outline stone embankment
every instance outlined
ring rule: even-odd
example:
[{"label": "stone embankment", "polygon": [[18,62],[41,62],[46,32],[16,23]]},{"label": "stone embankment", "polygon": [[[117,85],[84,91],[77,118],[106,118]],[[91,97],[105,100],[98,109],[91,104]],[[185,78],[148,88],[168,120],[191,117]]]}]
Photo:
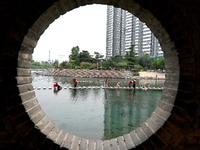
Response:
[{"label": "stone embankment", "polygon": [[89,70],[83,69],[85,70],[79,69],[52,69],[47,71],[46,71],[41,74],[51,76],[56,76],[73,77],[90,78],[118,78],[122,79],[131,78],[133,77],[131,72],[130,71],[108,70]]},{"label": "stone embankment", "polygon": [[44,72],[42,72],[39,74],[50,76],[55,76],[72,77],[89,78],[101,78],[126,79],[133,79],[133,78],[137,79],[141,78],[154,79],[165,79],[165,73],[157,72],[145,72],[143,71],[139,72],[139,76],[133,76],[131,71],[123,70],[122,71],[116,70],[89,70],[83,69],[85,70],[79,69],[52,69]]}]

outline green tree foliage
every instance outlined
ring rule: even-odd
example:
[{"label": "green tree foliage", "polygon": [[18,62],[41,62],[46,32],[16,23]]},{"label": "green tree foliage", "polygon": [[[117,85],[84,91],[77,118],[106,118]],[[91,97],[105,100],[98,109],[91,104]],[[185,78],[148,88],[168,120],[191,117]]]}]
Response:
[{"label": "green tree foliage", "polygon": [[33,60],[32,59],[31,68],[44,69],[51,68],[52,65],[50,63],[46,62],[43,62],[39,63],[41,62],[36,62]]},{"label": "green tree foliage", "polygon": [[84,50],[81,52],[80,53],[79,57],[80,55],[79,59],[80,57],[80,62],[87,62],[92,63],[93,61],[93,60],[89,52],[85,50]]},{"label": "green tree foliage", "polygon": [[60,67],[67,69],[71,69],[72,68],[72,64],[66,61],[63,61],[60,65]]},{"label": "green tree foliage", "polygon": [[126,69],[127,65],[127,63],[125,62],[118,62],[116,66],[118,69]]},{"label": "green tree foliage", "polygon": [[80,50],[78,46],[74,47],[71,49],[71,54],[69,56],[70,63],[73,59],[74,62],[73,63],[77,66],[81,65],[80,64],[80,58],[79,60],[80,55],[79,52]]},{"label": "green tree foliage", "polygon": [[108,59],[108,60],[103,61],[102,65],[105,69],[109,69],[111,67],[112,68],[116,66],[116,64],[112,59]]},{"label": "green tree foliage", "polygon": [[134,46],[136,45],[132,44],[130,48],[129,47],[130,51],[126,53],[124,57],[126,58],[124,59],[126,62],[129,69],[134,68],[134,65],[138,63],[137,62],[138,57],[136,55],[138,54],[134,52]]},{"label": "green tree foliage", "polygon": [[102,55],[98,52],[94,52],[94,63],[97,63],[97,70],[101,64],[101,63],[103,59],[104,55]]},{"label": "green tree foliage", "polygon": [[55,68],[56,68],[60,67],[58,65],[58,61],[55,61],[53,64],[54,69]]},{"label": "green tree foliage", "polygon": [[110,59],[112,59],[116,64],[123,61],[123,60],[122,56],[118,55],[115,56],[110,57]]},{"label": "green tree foliage", "polygon": [[161,69],[163,71],[165,68],[165,61],[164,63],[165,59],[163,58],[155,60],[152,64],[152,67],[155,69]]},{"label": "green tree foliage", "polygon": [[41,66],[40,62],[38,62],[32,61],[31,66],[31,68],[41,68]]},{"label": "green tree foliage", "polygon": [[88,69],[93,65],[91,63],[87,62],[83,62],[81,63],[81,67],[83,67],[84,69]]},{"label": "green tree foliage", "polygon": [[75,68],[76,66],[76,60],[70,60],[70,62],[72,66],[72,68]]},{"label": "green tree foliage", "polygon": [[151,67],[151,65],[154,60],[154,58],[151,58],[149,54],[146,53],[144,54],[138,58],[138,64],[142,66],[143,68],[147,67],[149,70]]}]

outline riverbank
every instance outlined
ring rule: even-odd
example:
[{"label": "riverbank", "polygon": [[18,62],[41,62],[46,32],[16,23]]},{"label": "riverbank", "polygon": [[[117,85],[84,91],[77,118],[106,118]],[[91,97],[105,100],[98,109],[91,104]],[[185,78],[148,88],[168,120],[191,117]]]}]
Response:
[{"label": "riverbank", "polygon": [[139,72],[139,77],[141,78],[154,79],[165,79],[165,77],[166,73],[156,72],[140,71],[142,72]]},{"label": "riverbank", "polygon": [[40,73],[38,74],[40,74],[48,76],[57,76],[70,77],[87,78],[102,78],[125,79],[134,79],[132,78],[138,79],[142,78],[153,79],[165,79],[165,73],[155,72],[150,72],[146,71],[146,72],[143,71],[139,72],[139,76],[133,76],[131,71],[123,70],[95,70],[77,69],[53,69]]}]

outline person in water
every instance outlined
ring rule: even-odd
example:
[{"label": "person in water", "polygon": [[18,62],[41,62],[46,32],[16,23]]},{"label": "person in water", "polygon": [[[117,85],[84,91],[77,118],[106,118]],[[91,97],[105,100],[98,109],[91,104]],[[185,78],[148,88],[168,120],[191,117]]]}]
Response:
[{"label": "person in water", "polygon": [[75,89],[77,85],[77,79],[73,78],[74,86]]},{"label": "person in water", "polygon": [[132,81],[131,80],[127,83],[129,84],[129,88],[131,88]]},{"label": "person in water", "polygon": [[57,88],[57,90],[61,90],[62,89],[60,85],[59,86],[57,82],[55,82],[53,86],[55,91]]},{"label": "person in water", "polygon": [[106,78],[105,83],[105,87],[108,87],[108,82]]},{"label": "person in water", "polygon": [[116,87],[117,87],[121,86],[118,84],[121,82],[117,82]]},{"label": "person in water", "polygon": [[136,81],[135,78],[133,81],[133,86],[135,92]]}]

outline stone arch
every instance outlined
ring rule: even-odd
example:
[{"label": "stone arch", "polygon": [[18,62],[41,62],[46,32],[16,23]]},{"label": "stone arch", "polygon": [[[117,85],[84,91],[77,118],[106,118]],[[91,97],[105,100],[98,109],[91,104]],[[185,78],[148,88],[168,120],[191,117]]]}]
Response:
[{"label": "stone arch", "polygon": [[[199,97],[198,63],[199,54],[195,50],[199,48],[198,43],[199,36],[194,33],[199,31],[199,26],[191,24],[189,17],[184,20],[182,15],[192,15],[188,13],[183,14],[184,10],[181,8],[179,3],[173,2],[178,9],[175,12],[175,7],[171,6],[172,2],[168,4],[166,1],[156,4],[151,1],[146,2],[142,1],[137,3],[133,1],[109,1],[99,0],[98,3],[111,4],[129,11],[139,18],[142,21],[146,23],[159,40],[164,52],[167,70],[166,81],[164,91],[159,105],[149,118],[138,128],[129,134],[107,141],[90,141],[71,135],[60,129],[49,120],[38,104],[31,83],[30,71],[31,59],[31,55],[39,37],[53,20],[66,12],[79,6],[94,3],[92,0],[82,1],[71,1],[60,0],[53,4],[50,2],[46,5],[38,2],[41,6],[40,12],[30,19],[24,19],[19,18],[15,20],[15,24],[29,29],[26,35],[26,30],[21,29],[18,31],[26,36],[18,36],[16,32],[16,37],[10,37],[9,34],[4,38],[5,42],[2,47],[4,51],[1,53],[2,60],[9,60],[12,62],[4,65],[7,67],[1,67],[1,71],[9,72],[8,76],[4,73],[1,74],[3,86],[7,87],[1,91],[4,91],[2,105],[2,123],[5,127],[4,133],[11,136],[9,143],[14,147],[15,146],[32,149],[52,149],[61,147],[69,149],[75,149],[78,147],[85,148],[85,147],[110,149],[108,148],[132,149],[136,147],[148,148],[150,146],[157,148],[182,148],[182,144],[188,145],[198,146],[199,133],[196,136],[189,134],[198,123],[194,116],[200,113],[196,110],[200,107],[196,101]],[[17,31],[15,26],[10,25],[8,28]],[[16,45],[11,46],[7,43],[15,43],[16,40]],[[166,12],[163,11],[164,6],[168,7]],[[26,4],[27,8],[36,9]],[[170,7],[174,9],[174,13],[170,11]],[[162,19],[162,15],[166,16],[166,20]],[[189,24],[190,28],[181,23]],[[7,15],[12,19],[16,19],[9,15]],[[12,30],[8,30],[8,34],[12,32]],[[8,94],[6,88],[10,89]],[[22,3],[17,5],[22,7]],[[8,48],[9,52],[4,52]],[[195,66],[190,67],[191,63]],[[173,19],[169,18],[173,15]],[[6,23],[10,21],[4,20]],[[192,51],[188,54],[188,50]],[[189,118],[189,122],[185,121]],[[196,139],[196,143],[192,141]],[[193,131],[199,131],[198,129]]]}]

